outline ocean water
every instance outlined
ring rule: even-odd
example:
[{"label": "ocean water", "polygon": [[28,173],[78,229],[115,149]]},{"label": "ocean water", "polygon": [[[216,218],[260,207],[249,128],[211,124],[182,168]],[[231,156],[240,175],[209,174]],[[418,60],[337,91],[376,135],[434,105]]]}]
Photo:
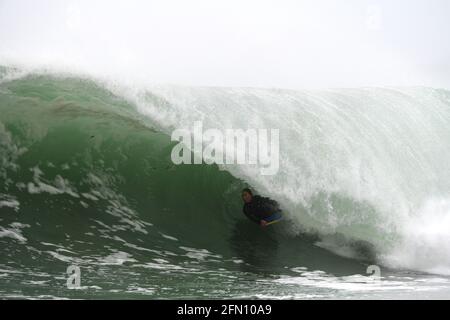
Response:
[{"label": "ocean water", "polygon": [[[450,299],[450,91],[431,88],[372,88],[294,91],[275,89],[162,86],[138,86],[73,74],[44,71],[29,72],[9,67],[0,67],[0,298],[58,299],[63,298],[199,299],[212,298],[327,299]],[[280,168],[275,176],[263,176],[256,165],[173,165],[170,156],[174,144],[169,135],[176,128],[192,128],[194,121],[202,121],[205,128],[280,128]],[[285,215],[284,221],[264,230],[243,217],[240,190],[247,186],[280,202]],[[71,265],[79,269],[79,286],[68,287]]]}]

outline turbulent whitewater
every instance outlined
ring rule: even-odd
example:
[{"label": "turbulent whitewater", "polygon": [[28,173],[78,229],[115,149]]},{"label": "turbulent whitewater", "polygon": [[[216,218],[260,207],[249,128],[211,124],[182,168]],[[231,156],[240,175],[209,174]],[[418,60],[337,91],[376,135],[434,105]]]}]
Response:
[{"label": "turbulent whitewater", "polygon": [[[118,297],[183,298],[216,297],[323,298],[450,297],[450,91],[431,88],[371,88],[292,91],[277,89],[164,86],[140,86],[115,80],[51,72],[28,72],[0,66],[0,297]],[[206,129],[280,129],[280,161],[278,174],[262,176],[257,165],[174,165],[170,158],[172,148],[171,131],[181,128],[191,129],[195,121],[201,121]],[[264,232],[243,217],[240,190],[247,186],[280,202],[286,217],[285,221]],[[67,268],[72,265],[80,266],[82,287],[74,291],[66,288]],[[366,268],[375,265],[381,268],[381,280],[370,277]]]}]

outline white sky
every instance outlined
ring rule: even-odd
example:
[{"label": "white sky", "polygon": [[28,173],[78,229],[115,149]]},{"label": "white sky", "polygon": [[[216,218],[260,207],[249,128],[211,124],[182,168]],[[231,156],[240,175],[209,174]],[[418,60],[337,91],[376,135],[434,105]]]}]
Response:
[{"label": "white sky", "polygon": [[156,82],[199,85],[281,87],[288,88],[311,87],[351,87],[371,85],[424,85],[450,88],[450,1],[446,0],[246,0],[168,0],[150,1],[126,0],[122,1],[106,0],[0,0],[0,65],[11,62],[32,65],[53,65],[101,74],[110,74]]}]

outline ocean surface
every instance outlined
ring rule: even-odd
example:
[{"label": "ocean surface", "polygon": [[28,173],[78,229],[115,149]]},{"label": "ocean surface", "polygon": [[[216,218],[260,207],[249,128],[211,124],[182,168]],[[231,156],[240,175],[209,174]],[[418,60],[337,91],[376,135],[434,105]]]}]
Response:
[{"label": "ocean surface", "polygon": [[[0,298],[60,299],[67,298],[96,299],[204,299],[208,298],[333,299],[450,299],[450,91],[433,88],[366,88],[292,91],[278,89],[165,86],[140,86],[87,76],[46,71],[29,71],[3,66],[0,73]],[[256,165],[174,165],[170,157],[174,144],[169,135],[177,128],[191,129],[195,121],[202,121],[205,128],[229,129],[272,128],[280,130],[280,167],[277,175],[263,176]],[[247,220],[242,213],[241,189],[248,186],[260,194],[279,201],[284,213],[284,221],[264,229]],[[79,285],[71,286],[69,268],[77,268]]]}]

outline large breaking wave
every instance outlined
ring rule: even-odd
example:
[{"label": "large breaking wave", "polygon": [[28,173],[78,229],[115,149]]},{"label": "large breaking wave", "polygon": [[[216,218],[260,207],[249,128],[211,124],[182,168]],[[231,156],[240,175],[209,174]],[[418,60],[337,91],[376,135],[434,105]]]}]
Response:
[{"label": "large breaking wave", "polygon": [[[169,251],[175,238],[192,255],[203,254],[188,248],[204,248],[222,255],[233,255],[233,244],[230,240],[236,220],[242,219],[239,192],[247,184],[280,202],[290,223],[279,228],[277,236],[293,242],[297,234],[313,234],[315,245],[344,256],[359,258],[357,242],[374,253],[378,262],[388,266],[446,274],[450,274],[450,91],[430,88],[373,88],[294,91],[275,89],[163,86],[139,86],[108,80],[95,80],[73,75],[44,72],[29,73],[10,68],[1,68],[0,74],[0,179],[1,240],[8,243],[7,255],[17,256],[24,244],[60,243],[64,241],[97,238],[87,250],[93,253],[100,246],[106,246],[102,239],[138,239]],[[206,166],[174,166],[170,159],[171,148],[170,133],[177,128],[191,129],[194,122],[200,120],[205,128],[229,129],[266,128],[280,129],[280,170],[275,176],[262,176],[257,166],[244,165]]]}]

